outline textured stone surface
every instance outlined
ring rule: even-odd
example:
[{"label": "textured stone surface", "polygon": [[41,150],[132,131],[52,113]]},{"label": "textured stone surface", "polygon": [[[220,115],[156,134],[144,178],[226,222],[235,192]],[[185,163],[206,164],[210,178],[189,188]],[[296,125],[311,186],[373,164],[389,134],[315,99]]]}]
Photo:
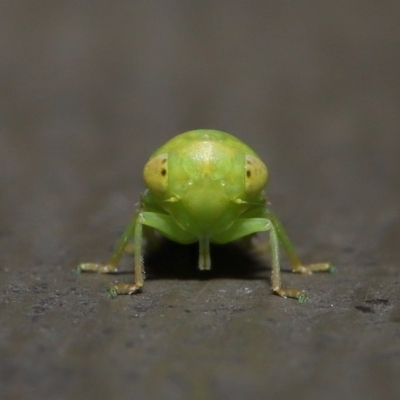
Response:
[{"label": "textured stone surface", "polygon": [[[400,78],[400,4],[391,1],[283,2],[275,4],[232,2],[134,2],[124,1],[38,2],[18,1],[0,5],[1,46],[0,53],[0,391],[2,398],[63,399],[95,398],[256,399],[267,398],[364,399],[396,398],[400,396],[400,202]],[[232,246],[213,249],[214,272],[201,276],[196,270],[196,248],[166,244],[148,258],[149,278],[142,294],[109,300],[104,292],[113,280],[128,281],[132,276],[124,273],[117,276],[77,275],[71,271],[79,261],[105,261],[134,210],[142,189],[141,168],[151,152],[173,135],[194,128],[215,128],[235,134],[257,150],[270,169],[269,199],[305,261],[331,260],[339,269],[335,275],[324,274],[305,277],[283,273],[284,283],[307,290],[310,300],[304,304],[270,295],[267,261],[256,261]],[[129,271],[132,263],[127,256],[123,269]]]}]

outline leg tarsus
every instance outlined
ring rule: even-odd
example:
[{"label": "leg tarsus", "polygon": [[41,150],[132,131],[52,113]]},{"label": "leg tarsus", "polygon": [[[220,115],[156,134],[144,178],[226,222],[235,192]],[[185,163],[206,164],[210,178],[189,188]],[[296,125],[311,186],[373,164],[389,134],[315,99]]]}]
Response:
[{"label": "leg tarsus", "polygon": [[[278,295],[285,298],[293,298],[297,299],[300,303],[304,303],[307,299],[307,295],[303,291],[291,288],[282,288],[281,283],[280,269],[279,260],[279,237],[275,226],[271,222],[269,226],[270,241],[271,245],[272,267],[271,277],[272,285],[273,292]],[[297,264],[301,265],[300,263]]]},{"label": "leg tarsus", "polygon": [[115,248],[110,260],[107,264],[93,263],[82,263],[77,266],[76,273],[85,272],[110,273],[118,272],[117,267],[122,256],[128,245],[133,235],[133,244],[135,256],[134,267],[134,284],[115,284],[107,291],[108,297],[115,297],[120,294],[131,294],[140,291],[144,283],[144,273],[142,253],[143,219],[141,212],[137,212],[131,222],[125,230]]},{"label": "leg tarsus", "polygon": [[311,274],[315,272],[326,272],[333,273],[335,272],[335,268],[329,263],[313,263],[315,264],[301,265],[303,264],[293,266],[293,272],[297,273],[306,274]]},{"label": "leg tarsus", "polygon": [[121,295],[126,294],[131,295],[140,291],[143,285],[132,283],[134,284],[124,284],[120,283],[122,284],[116,284],[110,287],[107,291],[107,293],[108,297],[113,298],[118,297],[116,296]]},{"label": "leg tarsus", "polygon": [[76,271],[77,273],[86,272],[94,272],[106,274],[107,273],[113,273],[117,272],[117,266],[110,263],[106,264],[92,263],[81,263],[76,267]]},{"label": "leg tarsus", "polygon": [[273,292],[278,295],[284,298],[293,298],[298,300],[298,302],[302,303],[306,302],[308,297],[306,293],[300,290],[289,288],[276,288],[278,289],[273,289]]}]

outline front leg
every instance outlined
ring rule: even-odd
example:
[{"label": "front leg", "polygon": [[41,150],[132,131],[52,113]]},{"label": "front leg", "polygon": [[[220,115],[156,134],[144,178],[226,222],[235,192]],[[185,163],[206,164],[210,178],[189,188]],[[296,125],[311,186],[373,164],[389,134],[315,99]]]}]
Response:
[{"label": "front leg", "polygon": [[142,224],[140,220],[141,211],[138,211],[123,233],[117,244],[111,257],[107,264],[93,263],[82,263],[78,265],[76,271],[81,272],[114,273],[118,271],[118,265],[122,256],[124,253],[128,244],[132,237],[134,237],[134,250],[136,255],[135,259],[134,280],[134,284],[119,284],[113,285],[108,291],[108,293],[112,298],[119,294],[131,294],[140,290],[143,285],[144,280],[143,276],[142,255]]},{"label": "front leg", "polygon": [[327,262],[304,265],[299,258],[296,253],[293,246],[290,241],[282,225],[277,217],[270,211],[266,210],[267,217],[271,222],[275,228],[278,238],[282,245],[288,257],[292,267],[292,271],[296,273],[307,274],[311,274],[314,272],[327,272],[334,273],[334,268],[331,263],[325,263]]},{"label": "front leg", "polygon": [[[134,226],[134,239],[133,243],[135,256],[134,261],[134,282],[130,284],[118,283],[109,288],[108,293],[110,297],[115,297],[121,294],[128,294],[130,295],[140,291],[144,284],[144,267],[142,250],[143,238],[143,216],[141,211],[137,216]],[[126,242],[122,251],[122,253],[126,247]]]},{"label": "front leg", "polygon": [[273,292],[285,298],[288,297],[297,299],[300,302],[305,302],[307,299],[307,295],[302,291],[297,289],[289,288],[282,288],[281,281],[280,267],[279,252],[279,240],[278,235],[274,226],[269,220],[268,223],[268,228],[270,237],[272,264],[271,280],[272,288]]},{"label": "front leg", "polygon": [[270,237],[272,270],[271,275],[271,284],[273,292],[283,297],[288,297],[297,299],[300,303],[306,301],[307,296],[303,291],[296,289],[282,287],[281,280],[279,250],[279,241],[278,234],[274,225],[270,220],[264,217],[260,218],[251,217],[237,220],[230,228],[217,236],[213,237],[213,241],[221,244],[226,243],[257,232],[267,231]]},{"label": "front leg", "polygon": [[[108,294],[112,297],[122,294],[132,294],[141,290],[144,284],[144,277],[143,248],[143,232],[144,226],[156,229],[170,239],[183,243],[190,243],[194,241],[194,239],[175,224],[171,216],[160,213],[145,211],[140,211],[137,216],[133,229],[134,234],[133,243],[133,248],[135,256],[134,263],[134,282],[130,284],[124,284],[120,283],[114,285],[108,290]],[[127,243],[121,239],[121,253],[123,253]]]}]

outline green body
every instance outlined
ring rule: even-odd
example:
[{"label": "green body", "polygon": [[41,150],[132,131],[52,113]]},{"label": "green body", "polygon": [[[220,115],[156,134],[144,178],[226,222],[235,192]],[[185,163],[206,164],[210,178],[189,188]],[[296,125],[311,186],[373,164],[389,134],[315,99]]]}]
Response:
[{"label": "green body", "polygon": [[[177,136],[168,142],[152,155],[144,170],[144,179],[148,187],[142,198],[142,208],[155,214],[145,217],[146,224],[158,230],[170,239],[185,244],[199,241],[201,253],[208,254],[209,242],[226,243],[244,235],[234,226],[241,218],[245,218],[246,212],[259,210],[256,214],[262,215],[265,202],[263,191],[267,180],[267,169],[254,151],[234,137],[222,132],[206,130],[197,130]],[[210,269],[210,257],[200,257],[199,269]]]},{"label": "green body", "polygon": [[142,244],[143,240],[143,226],[151,227],[170,239],[183,244],[199,242],[199,269],[211,269],[209,247],[210,243],[224,244],[261,231],[269,231],[272,257],[272,290],[284,297],[294,297],[305,301],[304,293],[295,289],[285,289],[281,288],[279,260],[279,241],[284,246],[295,272],[310,273],[314,271],[330,270],[329,264],[322,263],[306,266],[302,265],[277,218],[266,207],[265,188],[268,176],[267,168],[254,151],[235,137],[223,132],[212,130],[195,130],[174,137],[152,155],[145,166],[143,175],[147,188],[141,198],[140,208],[122,236],[109,263],[105,265],[90,263],[84,263],[79,266],[80,271],[115,272],[121,256],[132,238],[135,257],[135,278],[133,284],[117,284],[109,290],[111,295],[137,292],[143,285]]}]

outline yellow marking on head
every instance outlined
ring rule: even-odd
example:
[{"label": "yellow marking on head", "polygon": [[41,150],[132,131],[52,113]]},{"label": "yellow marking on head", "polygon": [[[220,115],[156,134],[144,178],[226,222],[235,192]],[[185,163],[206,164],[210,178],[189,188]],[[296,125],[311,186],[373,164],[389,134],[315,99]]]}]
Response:
[{"label": "yellow marking on head", "polygon": [[250,196],[255,195],[261,192],[266,185],[268,177],[267,169],[265,165],[259,158],[249,155],[246,156],[245,173],[245,186],[246,194]]},{"label": "yellow marking on head", "polygon": [[161,154],[149,160],[146,164],[144,168],[143,175],[144,180],[148,188],[152,191],[159,194],[163,194],[167,191],[168,187],[168,154]]}]

